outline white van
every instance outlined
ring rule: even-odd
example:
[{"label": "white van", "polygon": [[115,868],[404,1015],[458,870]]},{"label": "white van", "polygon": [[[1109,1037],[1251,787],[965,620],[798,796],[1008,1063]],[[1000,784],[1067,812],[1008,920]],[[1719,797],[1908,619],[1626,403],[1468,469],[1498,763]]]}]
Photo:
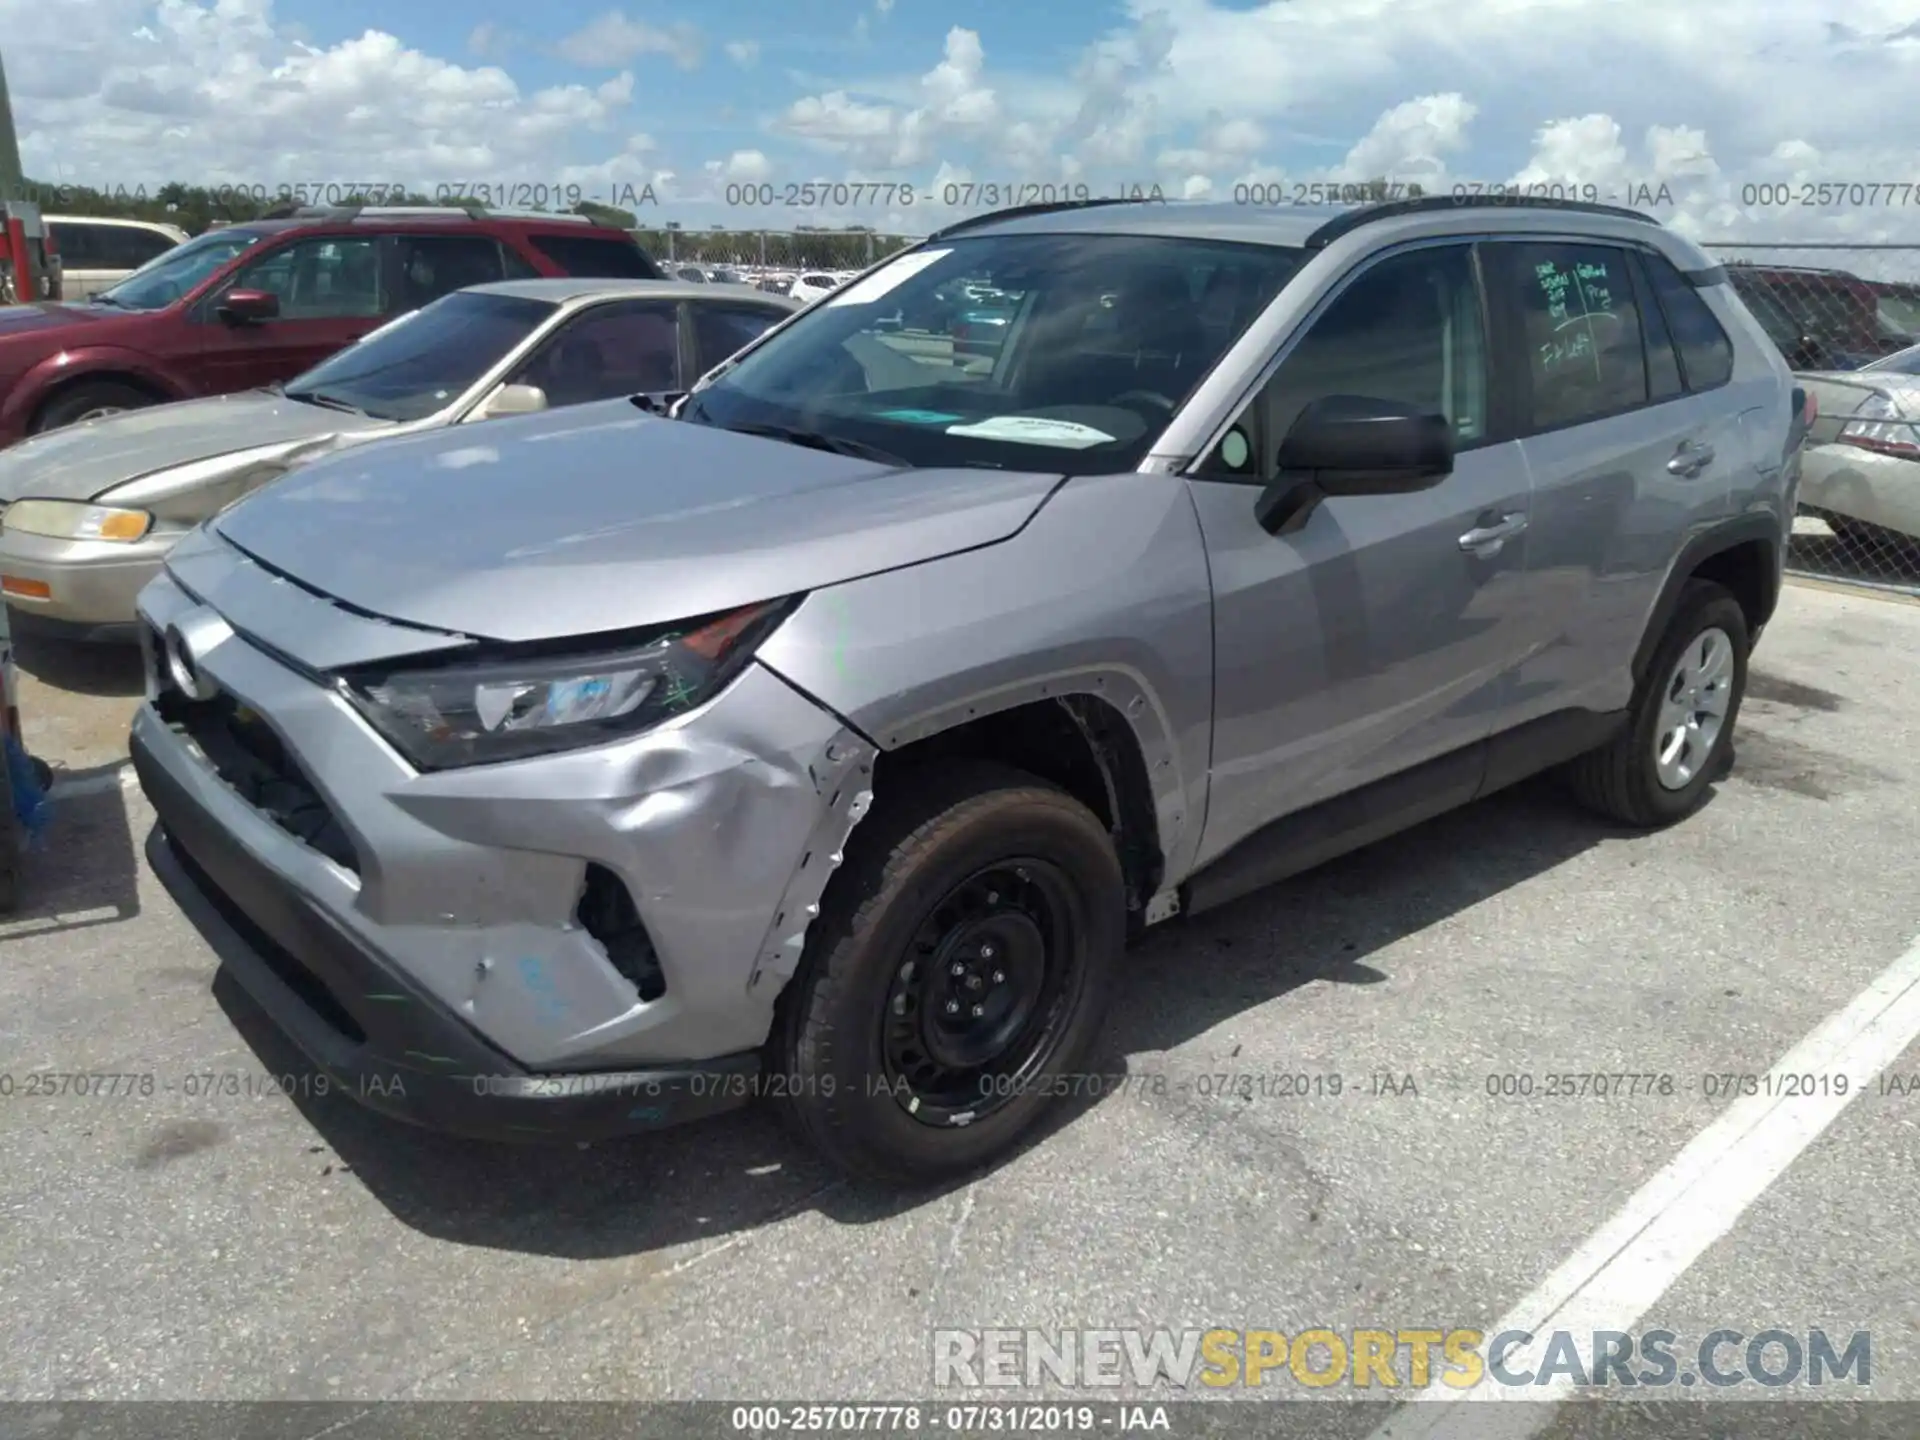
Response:
[{"label": "white van", "polygon": [[49,215],[43,218],[56,243],[62,263],[62,299],[69,301],[84,300],[118,283],[133,270],[190,238],[180,227],[157,222],[107,217]]}]

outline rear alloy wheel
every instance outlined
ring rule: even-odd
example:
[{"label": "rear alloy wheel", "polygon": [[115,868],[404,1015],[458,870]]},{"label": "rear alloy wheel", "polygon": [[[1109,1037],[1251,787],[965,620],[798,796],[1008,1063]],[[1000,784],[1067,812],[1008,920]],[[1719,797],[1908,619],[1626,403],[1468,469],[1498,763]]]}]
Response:
[{"label": "rear alloy wheel", "polygon": [[1571,787],[1585,805],[1613,819],[1646,829],[1684,819],[1702,804],[1710,784],[1723,776],[1732,763],[1734,728],[1746,683],[1750,638],[1743,608],[1725,588],[1710,582],[1689,581],[1663,639],[1633,696],[1627,723],[1607,744],[1572,761],[1566,770]]},{"label": "rear alloy wheel", "polygon": [[154,397],[131,386],[114,382],[84,382],[57,395],[44,406],[36,418],[33,428],[36,434],[154,404]]},{"label": "rear alloy wheel", "polygon": [[809,941],[808,959],[785,999],[770,1058],[774,1090],[809,1141],[852,1176],[890,1183],[925,1183],[973,1170],[1005,1154],[1041,1115],[1050,1096],[1082,1091],[1066,1078],[1082,1063],[1103,1014],[1111,962],[1124,944],[1124,886],[1111,841],[1100,820],[1074,797],[1036,778],[996,764],[963,763],[912,777],[857,830]]}]

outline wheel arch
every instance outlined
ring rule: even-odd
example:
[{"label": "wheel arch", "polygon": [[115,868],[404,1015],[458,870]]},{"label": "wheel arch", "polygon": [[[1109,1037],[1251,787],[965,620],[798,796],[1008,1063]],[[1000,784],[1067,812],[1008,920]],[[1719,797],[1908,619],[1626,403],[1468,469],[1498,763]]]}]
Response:
[{"label": "wheel arch", "polygon": [[82,385],[107,383],[123,385],[151,395],[157,404],[186,397],[186,388],[133,353],[114,351],[102,351],[78,356],[67,354],[38,366],[22,378],[8,404],[25,429],[34,428],[48,405]]},{"label": "wheel arch", "polygon": [[1751,512],[1720,523],[1697,535],[1684,546],[1669,572],[1644,628],[1631,669],[1636,684],[1642,682],[1677,609],[1686,585],[1693,580],[1711,580],[1729,590],[1741,604],[1751,636],[1757,636],[1776,609],[1784,563],[1784,540],[1779,519],[1771,512]]},{"label": "wheel arch", "polygon": [[910,769],[959,758],[995,760],[1059,786],[1087,806],[1108,830],[1125,875],[1130,926],[1143,926],[1148,905],[1166,882],[1167,860],[1149,757],[1152,744],[1136,727],[1150,708],[1144,691],[1122,676],[1080,677],[1080,684],[1042,683],[1023,692],[951,707],[883,743],[874,768],[875,796],[884,796],[895,777]]}]

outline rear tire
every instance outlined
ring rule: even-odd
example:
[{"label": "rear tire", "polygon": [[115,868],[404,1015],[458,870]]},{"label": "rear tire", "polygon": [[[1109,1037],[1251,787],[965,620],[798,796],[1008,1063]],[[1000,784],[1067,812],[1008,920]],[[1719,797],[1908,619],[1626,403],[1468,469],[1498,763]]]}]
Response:
[{"label": "rear tire", "polygon": [[1735,725],[1746,685],[1750,638],[1743,609],[1730,592],[1715,583],[1688,581],[1666,632],[1633,696],[1626,725],[1605,745],[1570,762],[1565,773],[1571,789],[1580,803],[1616,821],[1644,829],[1672,824],[1699,809],[1709,787],[1730,768]]},{"label": "rear tire", "polygon": [[45,404],[34,420],[33,433],[43,433],[106,414],[150,406],[159,402],[148,392],[117,382],[103,381],[81,383],[57,395]]},{"label": "rear tire", "polygon": [[1105,1010],[1111,967],[1126,938],[1122,872],[1105,825],[1077,799],[1037,778],[998,764],[963,762],[910,776],[857,830],[809,938],[806,961],[784,998],[767,1062],[782,1106],[805,1139],[851,1177],[889,1184],[924,1184],[972,1171],[1006,1154],[1043,1113],[1053,1095],[1081,1092],[1068,1078],[1082,1062]]}]

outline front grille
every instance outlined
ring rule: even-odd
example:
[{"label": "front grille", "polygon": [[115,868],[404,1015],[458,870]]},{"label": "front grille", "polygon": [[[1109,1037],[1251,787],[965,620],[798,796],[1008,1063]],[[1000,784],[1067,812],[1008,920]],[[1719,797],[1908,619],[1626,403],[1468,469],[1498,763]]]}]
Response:
[{"label": "front grille", "polygon": [[173,684],[158,650],[150,646],[157,667],[155,708],[162,720],[197,744],[217,774],[236,793],[285,832],[357,876],[361,867],[350,837],[317,788],[279,738],[265,722],[224,692],[204,701],[190,698]]}]

